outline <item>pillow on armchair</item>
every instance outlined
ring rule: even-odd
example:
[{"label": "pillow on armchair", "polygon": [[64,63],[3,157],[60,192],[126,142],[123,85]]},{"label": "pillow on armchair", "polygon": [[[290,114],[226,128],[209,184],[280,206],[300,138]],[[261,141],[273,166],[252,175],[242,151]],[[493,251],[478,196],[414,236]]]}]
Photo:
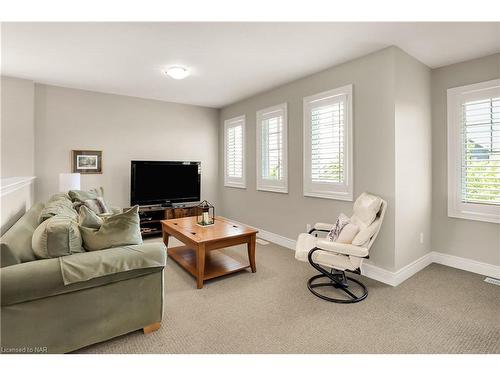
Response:
[{"label": "pillow on armchair", "polygon": [[327,236],[330,241],[336,241],[340,234],[342,230],[346,225],[350,223],[350,219],[345,214],[341,213],[338,217],[333,227],[330,231]]}]

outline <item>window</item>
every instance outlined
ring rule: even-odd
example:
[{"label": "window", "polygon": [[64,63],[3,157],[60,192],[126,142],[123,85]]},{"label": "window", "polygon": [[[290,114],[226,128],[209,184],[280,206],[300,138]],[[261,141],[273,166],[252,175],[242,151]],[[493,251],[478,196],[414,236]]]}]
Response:
[{"label": "window", "polygon": [[246,187],[245,182],[245,115],[224,121],[224,164],[225,175],[224,182],[225,186],[244,188]]},{"label": "window", "polygon": [[286,193],[288,192],[287,181],[287,105],[285,103],[257,112],[257,128],[257,189],[262,190]]},{"label": "window", "polygon": [[500,79],[481,83],[449,89],[448,93],[448,215],[454,217],[500,223]]},{"label": "window", "polygon": [[308,196],[353,201],[352,124],[352,84],[337,89],[304,98],[303,108],[304,118],[304,195]]}]

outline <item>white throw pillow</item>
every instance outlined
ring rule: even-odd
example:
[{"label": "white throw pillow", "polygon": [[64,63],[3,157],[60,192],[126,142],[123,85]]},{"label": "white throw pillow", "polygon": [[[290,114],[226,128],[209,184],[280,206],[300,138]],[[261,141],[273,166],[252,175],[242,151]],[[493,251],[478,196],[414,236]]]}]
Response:
[{"label": "white throw pillow", "polygon": [[328,234],[327,236],[330,241],[336,241],[342,230],[350,221],[349,217],[342,213],[341,213],[337,219],[335,224]]},{"label": "white throw pillow", "polygon": [[359,231],[359,227],[353,223],[348,223],[341,231],[336,241],[335,242],[347,244],[351,244],[353,240],[358,233]]}]

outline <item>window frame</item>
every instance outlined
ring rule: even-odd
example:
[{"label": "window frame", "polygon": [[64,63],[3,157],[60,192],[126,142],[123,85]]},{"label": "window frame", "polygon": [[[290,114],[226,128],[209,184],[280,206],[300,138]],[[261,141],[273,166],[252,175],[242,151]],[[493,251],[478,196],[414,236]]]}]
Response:
[{"label": "window frame", "polygon": [[[283,103],[260,110],[256,112],[256,187],[258,191],[265,191],[281,193],[288,193],[288,126],[287,103]],[[281,167],[282,177],[280,180],[273,180],[262,177],[262,123],[265,119],[275,117],[277,116],[269,116],[275,113],[280,113],[282,117],[282,129],[281,133],[282,141],[282,169]]]},{"label": "window frame", "polygon": [[[303,196],[346,201],[353,201],[353,188],[354,184],[353,163],[353,85],[349,84],[335,89],[323,92],[303,98]],[[345,114],[344,121],[344,183],[340,184],[331,182],[313,182],[311,175],[312,150],[311,141],[311,113],[313,108],[330,103],[338,102],[339,97],[345,97],[344,110]]]},{"label": "window frame", "polygon": [[[245,189],[246,187],[246,159],[245,155],[246,151],[246,119],[245,115],[241,115],[236,117],[231,118],[224,121],[224,186],[229,187]],[[228,128],[240,126],[242,127],[242,177],[232,177],[228,175],[227,165],[228,161],[228,154],[227,150],[228,140]]]},{"label": "window frame", "polygon": [[500,79],[496,79],[474,84],[447,89],[447,130],[448,152],[447,168],[448,170],[448,217],[496,223],[500,223],[500,206],[477,203],[468,203],[462,202],[462,176],[461,172],[462,164],[462,118],[461,105],[466,102],[485,99],[491,97],[492,93],[500,96]]}]

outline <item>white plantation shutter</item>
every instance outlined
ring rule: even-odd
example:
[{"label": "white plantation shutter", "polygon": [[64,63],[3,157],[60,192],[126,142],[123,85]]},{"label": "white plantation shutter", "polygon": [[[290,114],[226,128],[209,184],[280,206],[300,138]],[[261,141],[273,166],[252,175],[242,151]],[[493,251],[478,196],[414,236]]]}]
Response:
[{"label": "white plantation shutter", "polygon": [[500,223],[500,79],[454,88],[447,90],[448,130],[448,216],[453,217],[491,222]]},{"label": "white plantation shutter", "polygon": [[263,110],[257,112],[257,189],[278,192],[287,192],[287,128],[286,103],[285,103]]},{"label": "white plantation shutter", "polygon": [[225,149],[224,157],[225,163],[225,186],[241,187],[245,187],[245,160],[244,156],[245,142],[245,119],[243,115],[232,119],[226,120],[225,123],[224,145]]},{"label": "white plantation shutter", "polygon": [[352,178],[352,85],[344,87],[309,97],[304,98],[304,194],[308,196],[346,200],[352,200],[353,183]]},{"label": "white plantation shutter", "polygon": [[344,110],[345,96],[340,96],[337,101],[329,105],[313,108],[311,112],[311,177],[313,182],[322,182],[327,183],[331,182],[340,183],[344,183]]},{"label": "white plantation shutter", "polygon": [[497,97],[463,103],[462,108],[462,202],[477,203],[500,205],[500,97]]}]

